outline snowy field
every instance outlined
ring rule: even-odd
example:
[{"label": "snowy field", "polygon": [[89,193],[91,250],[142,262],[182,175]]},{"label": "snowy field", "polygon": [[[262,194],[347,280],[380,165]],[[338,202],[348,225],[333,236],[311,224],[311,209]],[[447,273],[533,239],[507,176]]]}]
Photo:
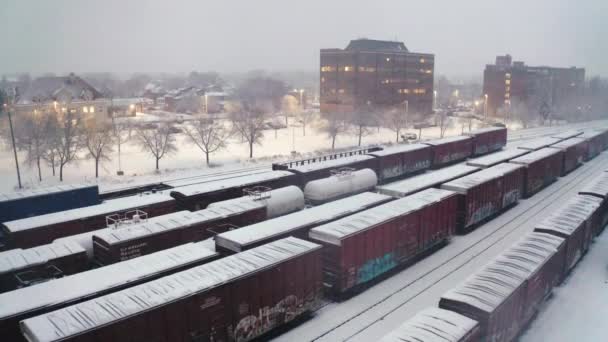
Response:
[{"label": "snowy field", "polygon": [[[457,236],[445,247],[410,267],[392,276],[361,293],[341,303],[328,303],[309,320],[276,337],[275,341],[373,341],[395,328],[421,310],[430,306],[436,306],[441,295],[465,279],[518,240],[526,233],[533,230],[534,225],[556,209],[567,199],[575,195],[584,184],[608,168],[608,152],[604,152],[594,159],[530,198],[522,201],[516,206],[465,236]],[[527,341],[558,341],[554,339],[539,338],[540,334]]]}]

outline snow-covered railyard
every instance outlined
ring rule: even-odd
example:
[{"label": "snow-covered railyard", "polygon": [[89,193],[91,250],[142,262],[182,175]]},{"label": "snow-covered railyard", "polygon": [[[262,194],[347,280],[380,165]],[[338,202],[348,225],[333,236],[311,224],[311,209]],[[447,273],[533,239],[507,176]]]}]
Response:
[{"label": "snow-covered railyard", "polygon": [[[465,236],[457,236],[448,245],[426,258],[373,286],[362,293],[340,303],[329,303],[316,312],[311,319],[276,337],[275,341],[373,341],[395,328],[422,309],[431,306],[436,306],[441,295],[465,279],[520,238],[524,234],[531,231],[536,223],[540,221],[566,200],[575,195],[584,184],[608,167],[608,153],[603,153],[597,157],[532,197],[521,201],[518,205]],[[559,314],[564,315],[564,307],[579,306],[579,302],[564,304],[553,310],[561,313],[552,315],[556,320],[548,318],[544,323],[547,327],[560,321]],[[528,341],[539,340],[540,332]],[[592,253],[597,254],[597,249],[602,249],[592,246]],[[560,298],[560,288],[558,288],[556,298]],[[568,288],[569,280],[562,288]],[[540,340],[556,340],[542,337]],[[576,271],[571,278],[582,272]],[[604,272],[599,272],[605,277]]]},{"label": "snow-covered railyard", "polygon": [[607,339],[606,326],[608,322],[608,234],[604,233],[595,239],[595,241],[588,253],[561,286],[554,288],[552,296],[541,310],[539,314],[520,338],[520,342],[553,341],[603,341]]}]

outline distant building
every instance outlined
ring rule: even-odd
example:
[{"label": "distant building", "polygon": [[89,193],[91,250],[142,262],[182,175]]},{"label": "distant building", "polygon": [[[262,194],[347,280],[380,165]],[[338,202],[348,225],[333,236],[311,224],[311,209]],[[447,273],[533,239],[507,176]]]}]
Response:
[{"label": "distant building", "polygon": [[205,91],[196,87],[185,87],[170,91],[164,96],[165,110],[170,112],[194,114],[195,113],[200,113],[204,112],[204,97]]},{"label": "distant building", "polygon": [[62,77],[41,77],[33,80],[25,90],[18,90],[16,96],[16,102],[14,107],[17,113],[32,113],[39,110],[49,110],[60,112],[66,112],[68,111],[94,119],[98,121],[104,121],[108,119],[108,109],[110,101],[106,98],[95,88],[81,78],[73,74]]},{"label": "distant building", "polygon": [[502,108],[507,108],[516,102],[525,105],[533,111],[537,111],[544,105],[555,114],[562,115],[573,113],[584,91],[585,69],[573,67],[569,68],[559,68],[543,66],[528,66],[522,61],[513,61],[510,55],[496,56],[496,63],[487,65],[484,71],[483,97],[487,97],[487,105],[488,115],[495,115]]},{"label": "distant building", "polygon": [[345,49],[321,49],[320,54],[320,109],[322,113],[343,112],[350,112],[363,110],[387,108],[404,105],[407,100],[410,113],[428,114],[432,112],[433,106],[433,88],[434,54],[410,52],[402,42],[385,41],[365,39],[358,39],[351,41]]}]

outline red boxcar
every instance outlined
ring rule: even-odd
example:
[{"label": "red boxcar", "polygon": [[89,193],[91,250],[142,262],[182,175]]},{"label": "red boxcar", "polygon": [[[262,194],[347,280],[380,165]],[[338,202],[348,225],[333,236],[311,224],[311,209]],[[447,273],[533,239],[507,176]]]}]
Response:
[{"label": "red boxcar", "polygon": [[525,269],[514,266],[508,262],[498,263],[500,256],[496,261],[491,263],[482,270],[473,275],[462,284],[444,294],[439,301],[439,307],[456,312],[476,320],[480,323],[481,331],[481,341],[506,342],[514,341],[524,326],[523,315],[526,302],[526,282],[529,272]]},{"label": "red boxcar", "polygon": [[532,244],[539,248],[542,247],[546,248],[550,250],[555,250],[555,252],[551,258],[549,267],[552,271],[550,271],[552,288],[559,285],[565,276],[564,271],[566,263],[566,240],[557,236],[550,234],[535,232],[527,234],[520,243],[522,244]]},{"label": "red boxcar", "polygon": [[559,142],[563,140],[563,139],[554,138],[550,137],[540,137],[542,138],[538,138],[531,140],[527,141],[518,145],[518,148],[521,149],[529,151],[536,151],[550,146]]},{"label": "red boxcar", "polygon": [[506,146],[507,140],[507,129],[503,127],[487,127],[489,128],[478,129],[464,134],[473,138],[473,147],[472,151],[473,156],[477,156],[492,152],[497,151],[501,149]]},{"label": "red boxcar", "polygon": [[597,177],[586,185],[579,193],[581,195],[594,197],[600,199],[601,201],[599,212],[599,225],[596,229],[596,235],[602,232],[604,228],[608,222],[608,173],[604,172]]},{"label": "red boxcar", "polygon": [[433,154],[433,159],[432,168],[438,168],[460,161],[464,160],[472,155],[472,147],[473,138],[466,136],[455,136],[441,139],[426,141],[422,143],[432,146]]},{"label": "red boxcar", "polygon": [[237,203],[227,203],[222,206],[216,206],[195,212],[183,211],[159,217],[150,221],[133,226],[111,230],[107,230],[93,236],[94,259],[102,265],[106,265],[130,259],[190,242],[200,241],[213,236],[215,232],[221,232],[222,227],[241,227],[245,225],[260,222],[266,219],[266,209],[262,202],[256,201],[245,201]]},{"label": "red boxcar", "polygon": [[[287,238],[241,253],[102,297],[22,321],[21,328],[28,341],[105,341],[109,340],[156,341],[249,341],[296,319],[318,307],[322,298],[321,255],[320,246],[312,243],[294,238]],[[82,321],[81,314],[94,319]],[[110,312],[107,308],[120,307]]]},{"label": "red boxcar", "polygon": [[368,192],[359,194],[280,217],[219,234],[215,238],[216,250],[229,254],[236,253],[253,248],[284,237],[293,236],[304,239],[308,239],[308,231],[312,228],[376,206],[394,200],[389,196]]},{"label": "red boxcar", "polygon": [[552,138],[564,140],[572,138],[579,136],[583,134],[583,131],[579,130],[566,130],[568,131],[563,131],[558,133],[551,136]]},{"label": "red boxcar", "polygon": [[380,183],[392,181],[402,177],[420,172],[430,168],[432,161],[432,150],[431,146],[423,144],[404,144],[386,148],[382,150],[369,153],[369,155],[377,157],[377,166],[376,168]]},{"label": "red boxcar", "polygon": [[272,189],[276,189],[296,184],[296,177],[293,173],[285,171],[270,171],[261,173],[243,175],[225,179],[199,183],[175,188],[171,190],[170,195],[175,198],[179,207],[184,210],[197,211],[205,208],[211,203],[237,198],[242,196],[245,189],[257,187],[264,187]]},{"label": "red boxcar", "polygon": [[597,129],[601,134],[602,147],[602,151],[608,149],[608,129]]},{"label": "red boxcar", "polygon": [[47,244],[58,238],[74,235],[107,227],[107,217],[111,215],[123,216],[136,210],[142,210],[150,217],[164,215],[175,211],[175,200],[166,193],[152,193],[120,198],[106,201],[97,205],[23,219],[3,223],[2,227],[4,231],[10,248],[27,248]]},{"label": "red boxcar", "polygon": [[219,254],[208,248],[202,243],[190,243],[134,259],[56,279],[52,281],[41,283],[15,291],[0,294],[0,336],[6,341],[21,341],[25,340],[19,329],[19,322],[27,318],[33,317],[143,283],[209,262],[218,258]]},{"label": "red boxcar", "polygon": [[560,150],[549,148],[544,148],[514,159],[509,162],[519,164],[526,166],[524,170],[525,186],[524,197],[528,198],[556,180],[560,176],[562,168],[562,155]]},{"label": "red boxcar", "polygon": [[472,166],[483,168],[487,168],[495,165],[507,162],[513,159],[529,153],[529,151],[520,149],[512,148],[490,154],[488,155],[467,160],[466,164]]},{"label": "red boxcar", "polygon": [[63,242],[57,242],[28,249],[15,249],[3,252],[0,252],[0,292],[10,291],[48,280],[61,277],[83,271],[88,264],[86,250],[76,243],[69,241]]},{"label": "red boxcar", "polygon": [[590,160],[598,155],[604,150],[603,133],[598,131],[588,131],[578,137],[578,138],[587,140],[587,153],[585,156],[585,160]]},{"label": "red boxcar", "polygon": [[465,233],[469,231],[478,224],[495,215],[517,202],[521,195],[523,180],[522,170],[523,166],[514,164],[503,163],[474,173],[469,175],[443,184],[440,188],[456,192],[458,197],[458,224],[457,229],[459,233]]},{"label": "red boxcar", "polygon": [[321,243],[324,247],[324,284],[332,294],[339,295],[353,288],[374,280],[399,266],[409,262],[435,247],[447,241],[454,230],[456,198],[454,192],[438,189],[430,189],[359,213],[310,230],[309,235],[313,241]]},{"label": "red boxcar", "polygon": [[563,158],[562,165],[562,176],[567,174],[575,169],[582,164],[585,158],[588,153],[588,145],[586,139],[575,138],[571,138],[552,145],[551,148],[559,149],[562,153]]},{"label": "red boxcar", "polygon": [[402,342],[409,341],[428,342],[437,341],[438,338],[443,342],[476,342],[480,341],[480,331],[478,322],[467,317],[454,312],[437,308],[427,308],[379,340],[379,342]]}]

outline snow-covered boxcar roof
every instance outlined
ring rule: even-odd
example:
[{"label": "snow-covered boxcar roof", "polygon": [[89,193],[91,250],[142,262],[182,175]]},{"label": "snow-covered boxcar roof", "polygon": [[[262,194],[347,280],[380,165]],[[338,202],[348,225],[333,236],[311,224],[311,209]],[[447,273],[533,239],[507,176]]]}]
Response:
[{"label": "snow-covered boxcar roof", "polygon": [[590,130],[583,132],[583,134],[579,135],[578,138],[585,139],[589,139],[600,136],[605,133],[603,132],[605,131],[593,131]]},{"label": "snow-covered boxcar roof", "polygon": [[217,245],[236,252],[241,251],[243,247],[278,236],[299,230],[304,227],[310,226],[316,224],[322,224],[331,220],[342,217],[391,200],[390,196],[368,192],[334,201],[287,215],[223,233],[219,234],[215,237]]},{"label": "snow-covered boxcar roof", "polygon": [[207,182],[179,187],[172,189],[171,192],[185,197],[214,192],[226,189],[237,188],[245,186],[254,185],[262,182],[271,181],[293,176],[292,172],[284,171],[270,171],[262,173],[246,175],[233,178],[227,178],[220,181]]},{"label": "snow-covered boxcar roof", "polygon": [[386,156],[420,150],[424,149],[428,149],[432,148],[428,145],[420,143],[415,143],[413,144],[403,144],[395,145],[388,147],[386,147],[382,150],[376,151],[367,154],[377,156]]},{"label": "snow-covered boxcar roof", "polygon": [[463,164],[459,164],[447,167],[432,171],[429,171],[423,174],[383,185],[377,187],[377,191],[384,194],[396,197],[403,197],[424,189],[438,185],[452,180],[472,173],[479,170],[480,168]]},{"label": "snow-covered boxcar roof", "polygon": [[522,165],[506,163],[493,166],[451,181],[441,185],[441,188],[462,193],[464,193],[471,188],[495,179],[499,178],[508,173],[523,167]]},{"label": "snow-covered boxcar roof", "polygon": [[536,151],[531,152],[527,154],[511,160],[510,162],[520,164],[527,165],[538,161],[553,155],[561,153],[560,149],[550,148],[543,148]]},{"label": "snow-covered boxcar roof", "polygon": [[561,139],[569,139],[574,137],[579,136],[583,134],[583,131],[581,130],[566,130],[568,131],[561,132],[557,134],[555,134],[551,136],[552,138]]},{"label": "snow-covered boxcar roof", "polygon": [[0,252],[0,274],[8,272],[13,272],[17,270],[36,265],[43,264],[51,260],[74,254],[82,253],[86,252],[81,246],[74,242],[70,241],[56,241],[52,243],[27,249],[16,249]]},{"label": "snow-covered boxcar roof", "polygon": [[363,155],[356,155],[332,159],[312,161],[299,165],[288,168],[294,171],[303,173],[315,171],[325,169],[332,169],[342,167],[347,167],[351,163],[369,160],[375,157],[368,155],[361,154]]},{"label": "snow-covered boxcar roof", "polygon": [[562,139],[555,138],[549,137],[540,137],[542,138],[538,138],[528,141],[527,141],[519,145],[518,148],[521,149],[533,151],[539,150],[546,147],[554,144],[562,140]]},{"label": "snow-covered boxcar roof", "polygon": [[0,294],[0,320],[37,309],[77,301],[110,289],[151,277],[157,274],[216,257],[216,252],[205,247],[200,243],[189,243],[186,244],[129,260],[34,285],[14,291]]},{"label": "snow-covered boxcar roof", "polygon": [[22,191],[5,193],[0,193],[0,202],[12,201],[13,200],[27,198],[40,196],[69,191],[80,189],[89,188],[97,188],[97,185],[79,184],[63,184],[54,186],[23,190]]},{"label": "snow-covered boxcar roof", "polygon": [[478,326],[478,322],[455,312],[438,308],[431,307],[420,312],[415,316],[382,338],[379,342],[459,342]]},{"label": "snow-covered boxcar roof", "polygon": [[46,214],[2,223],[11,232],[34,229],[44,226],[72,221],[102,215],[108,215],[113,213],[126,211],[144,207],[151,205],[175,200],[167,192],[159,192],[155,193],[149,193],[119,198],[105,201],[99,204],[60,212]]},{"label": "snow-covered boxcar roof", "polygon": [[[167,304],[171,302],[203,292],[285,262],[289,260],[309,253],[320,248],[319,245],[295,238],[289,237],[243,252],[130,288],[22,321],[21,325],[23,333],[29,341],[55,341],[86,332]],[[108,307],[120,307],[120,310],[107,310]],[[83,315],[87,316],[87,320],[80,319]]]},{"label": "snow-covered boxcar roof", "polygon": [[519,149],[507,149],[502,151],[496,152],[482,157],[471,159],[467,161],[467,165],[485,168],[501,163],[506,162],[510,160],[521,156],[530,152],[525,150]]},{"label": "snow-covered boxcar roof", "polygon": [[421,142],[425,144],[433,146],[437,146],[446,144],[459,141],[471,140],[472,138],[469,136],[454,136],[450,137],[447,137],[439,139],[435,139]]},{"label": "snow-covered boxcar roof", "polygon": [[191,185],[201,184],[208,183],[220,182],[227,179],[234,179],[242,177],[247,177],[253,175],[267,173],[273,171],[268,168],[261,169],[257,168],[255,169],[231,170],[227,172],[224,172],[216,174],[204,174],[197,176],[174,180],[166,180],[161,183],[171,187],[176,188]]},{"label": "snow-covered boxcar roof", "polygon": [[602,173],[597,177],[592,180],[585,185],[579,193],[579,194],[590,195],[596,196],[604,198],[604,199],[608,197],[608,173]]},{"label": "snow-covered boxcar roof", "polygon": [[484,134],[489,132],[500,131],[506,131],[506,128],[502,127],[485,127],[487,128],[482,128],[474,130],[470,132],[464,133],[464,135],[471,136],[475,136],[480,134]]},{"label": "snow-covered boxcar roof", "polygon": [[576,138],[573,138],[567,139],[555,144],[554,144],[549,147],[554,148],[565,149],[585,143],[587,139],[583,139],[575,137]]}]

